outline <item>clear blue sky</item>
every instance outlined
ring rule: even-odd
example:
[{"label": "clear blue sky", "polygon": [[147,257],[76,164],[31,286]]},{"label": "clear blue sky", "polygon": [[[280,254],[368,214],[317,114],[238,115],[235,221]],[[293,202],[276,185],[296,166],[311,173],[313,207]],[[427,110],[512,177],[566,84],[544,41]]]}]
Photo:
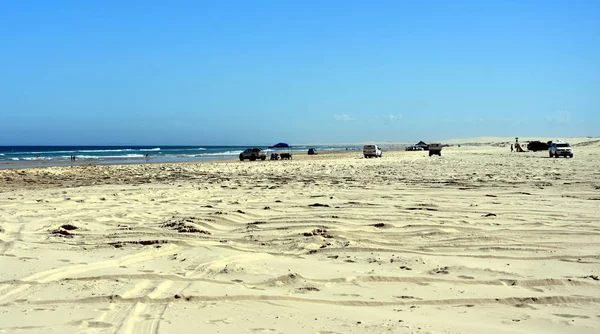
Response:
[{"label": "clear blue sky", "polygon": [[295,143],[321,143],[430,140],[484,136],[538,136],[543,137],[600,136],[600,1],[284,1],[32,1],[8,0],[0,2],[0,145],[23,144],[270,144],[280,141]]}]

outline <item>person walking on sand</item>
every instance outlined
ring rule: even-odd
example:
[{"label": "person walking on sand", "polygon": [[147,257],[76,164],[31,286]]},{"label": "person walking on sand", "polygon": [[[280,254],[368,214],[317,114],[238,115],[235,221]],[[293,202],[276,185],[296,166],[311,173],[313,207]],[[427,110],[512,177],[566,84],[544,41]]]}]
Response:
[{"label": "person walking on sand", "polygon": [[510,147],[511,148],[511,152],[515,151],[514,150],[514,147],[512,143]]}]

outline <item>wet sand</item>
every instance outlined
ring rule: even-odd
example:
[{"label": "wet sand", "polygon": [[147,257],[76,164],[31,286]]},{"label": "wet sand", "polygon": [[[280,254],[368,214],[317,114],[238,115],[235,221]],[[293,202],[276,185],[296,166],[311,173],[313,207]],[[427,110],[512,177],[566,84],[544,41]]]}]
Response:
[{"label": "wet sand", "polygon": [[314,156],[296,155],[292,161],[225,161],[198,163],[74,166],[0,171],[0,333],[76,332],[95,333],[242,333],[246,332],[297,333],[523,333],[542,332],[597,333],[600,322],[600,144],[592,139],[575,140],[575,159],[549,159],[546,152],[511,153],[508,148],[495,145],[503,140],[491,139],[478,145],[444,148],[441,157],[428,157],[426,152],[385,151],[382,159],[364,159],[358,151],[338,152]]}]

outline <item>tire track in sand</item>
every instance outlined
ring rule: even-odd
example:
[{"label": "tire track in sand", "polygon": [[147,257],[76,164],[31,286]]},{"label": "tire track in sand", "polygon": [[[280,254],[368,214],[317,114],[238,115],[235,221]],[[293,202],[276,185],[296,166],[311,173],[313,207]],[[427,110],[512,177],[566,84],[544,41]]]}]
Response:
[{"label": "tire track in sand", "polygon": [[89,264],[80,264],[56,268],[36,273],[20,280],[23,281],[31,281],[33,284],[25,284],[17,286],[10,285],[8,289],[3,289],[3,293],[0,297],[0,304],[6,303],[18,299],[22,299],[23,293],[36,283],[46,283],[62,279],[83,273],[104,268],[130,265],[136,263],[150,260],[172,254],[178,247],[169,245],[159,249],[153,248],[147,251],[124,256],[119,258],[99,261]]},{"label": "tire track in sand", "polygon": [[[163,314],[169,304],[169,300],[159,304],[151,303],[145,303],[142,299],[132,307],[132,309],[123,320],[117,332],[120,334],[146,333],[157,333],[159,324]],[[152,288],[152,290],[145,296],[151,300],[159,300],[168,289],[173,285],[172,281],[167,280]]]}]

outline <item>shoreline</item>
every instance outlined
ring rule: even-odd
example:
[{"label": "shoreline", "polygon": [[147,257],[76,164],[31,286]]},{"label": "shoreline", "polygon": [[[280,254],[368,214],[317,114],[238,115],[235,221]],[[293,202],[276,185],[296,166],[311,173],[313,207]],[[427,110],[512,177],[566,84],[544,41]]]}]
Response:
[{"label": "shoreline", "polygon": [[[0,160],[0,169],[24,169],[67,166],[113,165],[171,163],[199,163],[215,161],[237,161],[237,154],[227,155],[214,155],[187,157],[165,156],[151,154],[148,159],[141,157],[112,157],[104,159],[101,155],[94,159],[82,158],[74,162],[67,159],[41,158],[37,161],[34,157],[26,160]],[[476,147],[480,148],[491,147],[505,147],[514,141],[514,137],[480,137],[478,138],[454,139],[444,140],[440,142],[451,146]],[[295,146],[317,147],[322,145],[328,149],[319,149],[319,154],[324,154],[361,151],[361,143],[340,143],[336,144],[299,144]],[[400,151],[413,144],[402,142],[375,142],[386,152]],[[573,146],[592,145],[600,141],[599,137],[565,137]],[[518,140],[523,143],[535,140],[547,141],[546,139],[555,137],[523,137]],[[292,150],[295,157],[305,155],[305,150]],[[150,145],[146,147],[158,147],[161,145]],[[164,146],[168,149],[175,146]],[[64,146],[72,148],[77,146]],[[235,146],[222,146],[226,148]],[[188,146],[195,147],[204,145]],[[121,148],[126,146],[117,146]],[[96,146],[101,148],[104,146]]]},{"label": "shoreline", "polygon": [[[93,162],[80,160],[75,162],[62,160],[52,161],[21,161],[13,163],[0,163],[0,171],[5,170],[20,170],[41,169],[55,167],[82,167],[105,166],[118,166],[122,165],[126,166],[137,165],[141,166],[148,165],[164,164],[166,165],[220,163],[240,162],[237,156],[221,156],[217,159],[213,159],[175,160],[160,161],[151,159],[143,161],[136,159],[112,159],[101,162],[94,160]],[[301,154],[297,153],[293,154],[293,158],[302,160],[305,159],[317,159],[320,157],[328,157],[343,154],[360,154],[362,157],[362,151],[354,150],[324,150],[315,155]],[[294,159],[290,160],[280,160],[274,161],[267,158],[264,162],[274,163],[284,161],[294,161]],[[402,151],[404,150],[394,149],[387,152]],[[254,162],[247,161],[250,163],[259,163],[258,161]]]},{"label": "shoreline", "polygon": [[[35,158],[29,158],[22,160],[0,160],[0,169],[16,169],[37,168],[67,166],[100,165],[142,164],[163,163],[185,163],[223,161],[233,161],[238,160],[238,153],[233,154],[210,154],[202,156],[184,156],[150,154],[148,158],[142,157],[112,157],[104,158],[100,155],[95,158],[79,158],[74,161],[66,158],[61,159],[57,158],[46,158],[42,156]],[[323,155],[340,152],[357,152],[358,148],[342,149],[337,149],[328,148],[318,150],[319,154]],[[293,156],[300,156],[307,155],[307,150],[292,150]],[[274,150],[266,149],[267,155]]]},{"label": "shoreline", "polygon": [[226,155],[219,158],[193,159],[166,159],[162,160],[156,159],[151,159],[140,161],[140,158],[122,158],[118,159],[114,158],[105,160],[100,159],[88,160],[80,160],[70,161],[66,160],[26,161],[4,162],[0,162],[0,170],[5,169],[28,169],[35,168],[58,167],[96,166],[111,165],[130,165],[159,164],[163,163],[167,164],[172,163],[195,163],[226,161],[235,161],[235,156],[227,157]]}]

